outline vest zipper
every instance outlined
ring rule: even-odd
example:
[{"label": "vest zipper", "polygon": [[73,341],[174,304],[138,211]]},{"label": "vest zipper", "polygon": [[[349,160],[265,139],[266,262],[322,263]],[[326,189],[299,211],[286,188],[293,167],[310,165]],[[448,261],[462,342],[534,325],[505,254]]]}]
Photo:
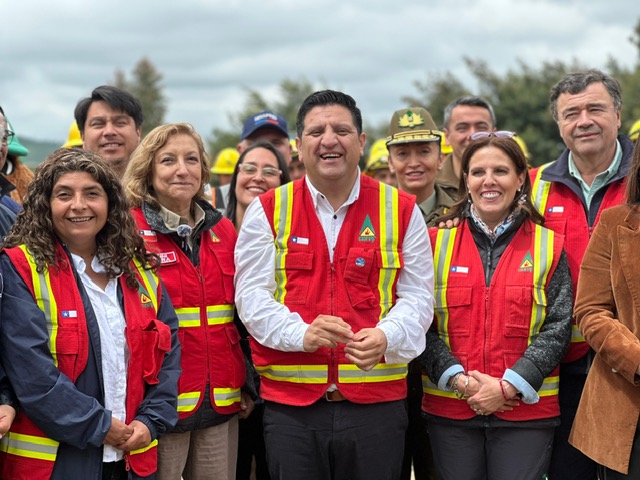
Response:
[{"label": "vest zipper", "polygon": [[129,453],[125,453],[123,457],[123,458],[125,462],[125,469],[127,472],[131,469],[129,461]]},{"label": "vest zipper", "polygon": [[[330,267],[331,276],[330,280],[331,302],[331,315],[335,315],[336,311],[335,304],[335,266],[333,262],[331,262]],[[335,374],[336,366],[335,349],[331,348],[330,351],[329,379],[329,385],[333,384],[338,385],[337,379]]]},{"label": "vest zipper", "polygon": [[[205,334],[205,340],[206,354],[205,363],[207,367],[206,374],[206,383],[204,391],[202,393],[204,394],[207,385],[210,385],[210,381],[209,348],[210,348],[209,341],[208,328],[209,330],[208,321],[208,313],[206,310],[206,304],[204,280],[201,270],[200,263],[198,266],[194,266],[198,276],[199,282],[201,299],[200,302],[200,314],[201,322],[205,322],[203,326]],[[203,305],[205,309],[204,316],[204,320],[202,313]],[[210,396],[212,393],[210,391]]]}]

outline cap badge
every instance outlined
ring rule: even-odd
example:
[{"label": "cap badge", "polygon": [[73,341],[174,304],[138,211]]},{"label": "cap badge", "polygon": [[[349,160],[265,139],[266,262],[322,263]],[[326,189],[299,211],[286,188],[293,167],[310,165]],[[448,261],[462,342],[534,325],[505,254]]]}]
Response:
[{"label": "cap badge", "polygon": [[399,128],[413,128],[417,126],[425,124],[423,117],[419,114],[415,114],[409,109],[403,116],[399,118],[398,123]]}]

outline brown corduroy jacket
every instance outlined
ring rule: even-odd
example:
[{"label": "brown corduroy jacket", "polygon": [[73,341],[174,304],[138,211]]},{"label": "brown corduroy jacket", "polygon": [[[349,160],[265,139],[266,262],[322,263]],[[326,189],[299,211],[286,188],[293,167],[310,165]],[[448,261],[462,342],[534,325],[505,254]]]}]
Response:
[{"label": "brown corduroy jacket", "polygon": [[636,373],[640,363],[640,256],[640,206],[621,205],[604,211],[587,248],[580,271],[575,308],[577,323],[586,340],[597,354],[588,376],[570,437],[570,443],[597,462],[619,472],[627,473],[634,436],[640,414],[640,377]]}]

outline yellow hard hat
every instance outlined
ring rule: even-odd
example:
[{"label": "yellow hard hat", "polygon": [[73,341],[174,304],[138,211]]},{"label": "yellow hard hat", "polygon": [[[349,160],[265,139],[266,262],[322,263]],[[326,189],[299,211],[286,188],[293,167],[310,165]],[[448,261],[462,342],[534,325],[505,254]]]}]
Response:
[{"label": "yellow hard hat", "polygon": [[526,159],[529,160],[530,156],[528,149],[525,142],[524,141],[520,136],[516,135],[512,139],[519,145],[522,150],[524,154]]},{"label": "yellow hard hat", "polygon": [[67,141],[63,144],[61,148],[65,148],[82,147],[83,143],[79,129],[77,123],[74,121],[70,127]]},{"label": "yellow hard hat", "polygon": [[295,159],[299,157],[299,152],[296,143],[295,139],[291,139],[290,141],[291,149],[291,155],[292,159]]},{"label": "yellow hard hat", "polygon": [[363,172],[368,175],[372,175],[373,171],[389,168],[388,161],[388,157],[389,153],[386,144],[386,139],[380,139],[374,142],[370,150],[369,157]]},{"label": "yellow hard hat", "polygon": [[444,133],[442,133],[440,144],[441,148],[441,153],[446,155],[452,153],[453,150],[451,146],[447,142],[446,137]]},{"label": "yellow hard hat", "polygon": [[640,136],[640,120],[639,118],[632,126],[629,131],[629,136],[632,141],[636,142]]},{"label": "yellow hard hat", "polygon": [[232,175],[239,158],[239,154],[236,149],[232,148],[223,148],[218,154],[214,163],[213,167],[211,169],[211,173],[216,174],[228,175]]}]

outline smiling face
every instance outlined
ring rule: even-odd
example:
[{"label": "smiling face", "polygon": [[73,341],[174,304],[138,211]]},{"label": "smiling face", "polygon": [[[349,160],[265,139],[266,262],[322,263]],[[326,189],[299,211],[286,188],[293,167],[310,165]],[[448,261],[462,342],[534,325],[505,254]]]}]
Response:
[{"label": "smiling face", "polygon": [[358,134],[351,112],[345,107],[341,105],[324,105],[314,107],[308,111],[304,119],[304,125],[301,138],[297,139],[297,143],[300,157],[306,168],[308,178],[315,187],[322,192],[334,190],[350,191],[358,174],[358,166],[359,160],[362,155],[365,142],[365,133]]},{"label": "smiling face", "polygon": [[155,153],[151,173],[151,183],[159,203],[176,214],[186,216],[190,209],[192,201],[202,186],[202,160],[196,139],[187,134],[177,134],[168,138],[167,142]]},{"label": "smiling face", "polygon": [[73,172],[62,175],[54,185],[50,199],[51,217],[55,233],[62,242],[67,245],[70,251],[79,255],[91,254],[95,253],[96,245],[96,236],[106,224],[109,205],[107,195],[102,186],[88,172]]},{"label": "smiling face", "polygon": [[444,129],[447,144],[452,147],[454,157],[461,161],[464,151],[470,142],[472,134],[481,131],[493,131],[495,127],[492,120],[491,113],[485,107],[466,105],[456,105],[451,112],[451,117],[449,123]]},{"label": "smiling face", "polygon": [[557,121],[561,137],[573,155],[586,162],[608,162],[612,161],[616,146],[617,134],[621,124],[620,109],[616,110],[613,100],[603,83],[592,83],[584,90],[576,94],[564,93],[559,96],[557,103],[558,117]]},{"label": "smiling face", "polygon": [[439,142],[422,142],[402,143],[389,145],[389,163],[391,171],[395,173],[400,189],[416,196],[417,203],[424,201],[433,193],[436,175],[442,164],[440,153]]},{"label": "smiling face", "polygon": [[508,155],[501,149],[493,146],[487,146],[476,150],[469,162],[468,174],[465,174],[465,181],[470,197],[478,215],[491,229],[495,228],[510,213],[514,199],[518,191],[524,184],[526,172],[518,174],[514,163]]},{"label": "smiling face", "polygon": [[92,102],[89,108],[82,138],[84,148],[100,155],[114,170],[120,177],[124,173],[130,156],[140,142],[141,130],[136,127],[134,119],[125,112],[114,110],[103,100]]},{"label": "smiling face", "polygon": [[235,192],[238,204],[242,209],[246,209],[253,199],[269,190],[277,187],[281,185],[281,175],[265,175],[265,170],[270,173],[279,170],[279,166],[276,156],[270,151],[265,148],[257,147],[247,153],[243,160],[243,165],[250,165],[255,167],[255,172],[245,172],[241,167],[238,172],[236,183]]}]

